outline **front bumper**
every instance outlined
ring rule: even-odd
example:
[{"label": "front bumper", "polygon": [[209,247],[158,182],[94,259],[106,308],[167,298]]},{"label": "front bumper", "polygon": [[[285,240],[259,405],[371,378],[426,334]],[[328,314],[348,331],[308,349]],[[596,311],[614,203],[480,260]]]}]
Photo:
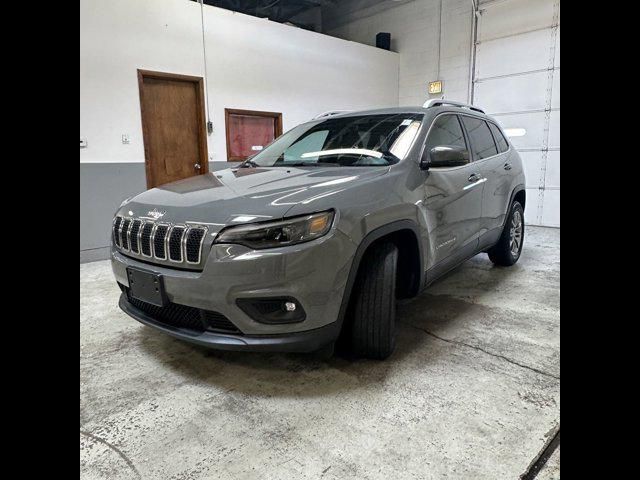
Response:
[{"label": "front bumper", "polygon": [[315,351],[337,339],[340,329],[339,321],[317,329],[295,333],[275,335],[239,335],[208,332],[198,333],[191,331],[172,327],[158,322],[144,312],[138,309],[129,302],[125,293],[121,293],[119,306],[122,310],[133,318],[144,324],[162,331],[176,338],[195,344],[222,350],[264,352],[294,352],[305,353]]},{"label": "front bumper", "polygon": [[[129,286],[126,268],[131,265],[162,275],[168,300],[173,303],[220,313],[229,319],[242,333],[237,335],[206,332],[201,334],[178,331],[156,321],[128,302],[126,297],[119,302],[122,309],[137,320],[189,341],[225,349],[304,351],[320,347],[336,338],[339,330],[338,318],[345,288],[356,248],[352,240],[335,228],[326,237],[306,243],[288,247],[265,250],[253,250],[241,245],[213,244],[202,271],[181,270],[144,262],[127,256],[112,248],[111,261],[116,280],[125,287]],[[237,298],[267,298],[272,297],[291,297],[301,303],[307,317],[299,323],[269,324],[256,321],[239,308],[236,302]]]}]

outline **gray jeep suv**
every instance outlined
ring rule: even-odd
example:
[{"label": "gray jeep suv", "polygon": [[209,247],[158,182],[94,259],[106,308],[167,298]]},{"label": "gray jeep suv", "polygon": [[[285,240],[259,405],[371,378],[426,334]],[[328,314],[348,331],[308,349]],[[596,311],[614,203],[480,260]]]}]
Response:
[{"label": "gray jeep suv", "polygon": [[151,189],[124,202],[114,217],[111,260],[114,274],[122,291],[119,306],[136,320],[181,339],[209,347],[227,350],[305,352],[320,351],[329,356],[337,339],[359,357],[387,358],[395,347],[395,299],[412,297],[442,275],[479,252],[487,252],[494,264],[512,266],[521,254],[524,233],[525,183],[522,161],[496,122],[476,107],[438,99],[416,108],[405,107],[325,115],[293,128],[239,166],[182,180]]}]

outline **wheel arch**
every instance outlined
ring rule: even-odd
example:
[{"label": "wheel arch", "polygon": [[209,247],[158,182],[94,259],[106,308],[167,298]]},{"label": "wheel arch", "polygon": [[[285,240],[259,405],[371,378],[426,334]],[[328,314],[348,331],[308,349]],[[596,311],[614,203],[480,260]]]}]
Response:
[{"label": "wheel arch", "polygon": [[399,284],[402,297],[411,297],[417,295],[424,284],[425,275],[423,257],[423,247],[420,239],[419,226],[415,221],[406,219],[395,221],[377,228],[368,233],[362,240],[358,246],[352,262],[339,311],[338,320],[342,328],[348,308],[358,272],[363,258],[367,252],[381,242],[390,241],[397,245],[399,251],[398,264],[398,279],[405,283]]},{"label": "wheel arch", "polygon": [[506,207],[506,214],[502,226],[506,225],[507,218],[512,204],[513,204],[514,200],[518,200],[521,204],[524,212],[525,211],[526,197],[526,192],[524,184],[519,184],[514,187],[510,196],[509,202]]},{"label": "wheel arch", "polygon": [[522,205],[523,211],[525,210],[526,198],[526,192],[525,187],[521,185],[515,188],[511,199],[510,205],[512,204],[514,200],[516,200]]}]

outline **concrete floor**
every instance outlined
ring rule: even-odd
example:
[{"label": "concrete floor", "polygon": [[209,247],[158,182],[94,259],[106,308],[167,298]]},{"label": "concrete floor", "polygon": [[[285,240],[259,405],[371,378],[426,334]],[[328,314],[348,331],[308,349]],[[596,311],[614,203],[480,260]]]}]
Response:
[{"label": "concrete floor", "polygon": [[[517,479],[542,449],[550,434],[559,426],[560,376],[559,355],[559,230],[529,227],[521,260],[512,268],[494,268],[485,254],[476,256],[413,300],[398,307],[399,332],[396,353],[385,362],[334,358],[325,363],[304,355],[219,353],[182,343],[134,321],[116,308],[119,293],[107,262],[84,263],[80,268],[81,290],[81,409],[80,454],[82,479],[374,479]],[[559,448],[537,478],[559,479]]]},{"label": "concrete floor", "polygon": [[535,478],[535,480],[560,480],[560,448],[559,444],[557,448],[548,460],[544,467]]}]

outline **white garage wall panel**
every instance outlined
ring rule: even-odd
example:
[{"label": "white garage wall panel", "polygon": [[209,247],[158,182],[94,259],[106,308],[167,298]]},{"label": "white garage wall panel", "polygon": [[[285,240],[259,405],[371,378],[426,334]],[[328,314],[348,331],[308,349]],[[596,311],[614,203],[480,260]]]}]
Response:
[{"label": "white garage wall panel", "polygon": [[554,71],[552,88],[551,107],[553,109],[560,109],[560,70],[558,69]]},{"label": "white garage wall panel", "polygon": [[558,25],[558,29],[556,37],[555,55],[554,66],[557,68],[561,67],[560,66],[560,25]]},{"label": "white garage wall panel", "polygon": [[538,209],[542,211],[542,225],[555,226],[560,226],[560,213],[559,209],[560,199],[560,190],[547,189],[542,200],[543,203],[541,208]]},{"label": "white garage wall panel", "polygon": [[549,128],[549,134],[548,143],[549,149],[560,149],[560,111],[559,110],[555,111],[550,111]]},{"label": "white garage wall panel", "polygon": [[523,75],[510,75],[496,78],[475,80],[475,102],[482,106],[483,110],[496,114],[505,114],[513,112],[530,112],[538,110],[544,110],[547,96],[548,73],[544,71]]},{"label": "white garage wall panel", "polygon": [[[476,72],[477,77],[484,78],[513,74],[534,70],[546,70],[549,62],[549,52],[548,48],[539,49],[540,45],[551,45],[552,29],[543,29],[515,36],[511,36],[482,42],[477,46],[476,52],[477,58],[476,63],[477,67]],[[524,56],[523,52],[528,52]]]},{"label": "white garage wall panel", "polygon": [[512,142],[521,154],[525,166],[527,201],[525,216],[528,224],[551,226],[560,226],[560,79],[559,0],[489,0],[480,3],[473,88],[473,103],[482,106],[487,112],[495,117],[504,128],[525,128],[525,136],[511,138]]},{"label": "white garage wall panel", "polygon": [[494,117],[503,128],[517,127],[525,129],[527,135],[516,137],[512,137],[511,140],[516,149],[522,152],[528,149],[542,150],[544,142],[544,126],[546,119],[546,115],[544,111],[539,112],[498,115]]},{"label": "white garage wall panel", "polygon": [[527,188],[526,193],[527,203],[525,211],[525,223],[528,225],[534,225],[538,224],[537,219],[538,212],[542,204],[538,188]]},{"label": "white garage wall panel", "polygon": [[560,151],[558,150],[556,151],[549,151],[547,157],[547,162],[545,172],[545,187],[548,189],[560,189]]},{"label": "white garage wall panel", "polygon": [[489,0],[480,2],[480,9],[483,10],[478,32],[478,41],[482,42],[498,38],[517,35],[536,30],[550,27],[554,23],[555,9],[554,0]]},{"label": "white garage wall panel", "polygon": [[541,151],[523,151],[519,153],[523,161],[526,180],[526,188],[535,189],[537,190],[539,184],[542,168],[543,156]]}]

